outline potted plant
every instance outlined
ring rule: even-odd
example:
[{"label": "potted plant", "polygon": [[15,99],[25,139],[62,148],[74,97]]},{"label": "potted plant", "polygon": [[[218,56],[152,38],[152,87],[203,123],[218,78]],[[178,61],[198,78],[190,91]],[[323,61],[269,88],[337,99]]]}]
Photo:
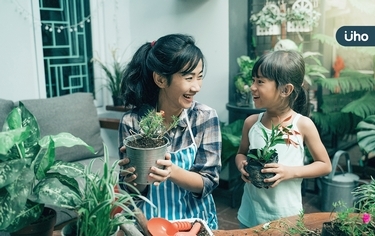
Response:
[{"label": "potted plant", "polygon": [[[135,223],[136,219],[140,219],[144,218],[143,214],[137,209],[134,198],[139,198],[148,202],[148,200],[140,195],[134,187],[135,194],[131,194],[123,190],[117,186],[119,182],[118,175],[118,160],[111,165],[109,164],[108,149],[104,145],[104,155],[103,168],[100,172],[92,169],[93,161],[100,161],[96,159],[91,161],[90,165],[85,166],[83,174],[79,176],[78,180],[83,183],[79,188],[78,194],[74,196],[72,201],[67,202],[64,207],[67,209],[75,210],[78,214],[77,221],[74,221],[64,227],[62,231],[63,236],[111,235],[116,233],[120,227],[126,231]],[[135,231],[130,235],[136,235]],[[142,235],[139,231],[138,234]],[[128,187],[131,188],[130,184]]]},{"label": "potted plant", "polygon": [[279,35],[281,32],[281,28],[280,26],[283,21],[285,21],[285,13],[281,12],[279,8],[276,4],[271,2],[267,2],[260,12],[251,15],[250,20],[252,24],[256,25],[256,31],[257,35]]},{"label": "potted plant", "polygon": [[[356,200],[354,207],[347,208],[343,211],[338,212],[333,216],[331,221],[323,223],[322,234],[323,236],[332,235],[341,235],[345,236],[354,235],[373,235],[375,231],[375,223],[374,219],[375,211],[375,182],[373,178],[372,181],[368,183],[363,184],[357,187],[353,192],[354,197]],[[339,207],[346,206],[340,201],[333,204],[334,208]]]},{"label": "potted plant", "polygon": [[240,69],[240,71],[235,77],[235,84],[237,100],[237,106],[248,106],[253,103],[252,102],[252,97],[250,89],[250,87],[252,83],[252,70],[254,66],[254,65],[258,58],[257,58],[253,60],[249,57],[244,55],[237,58],[237,63]]},{"label": "potted plant", "polygon": [[320,17],[320,13],[312,9],[312,4],[310,3],[311,4],[307,6],[309,7],[303,6],[293,5],[292,8],[287,10],[286,18],[287,22],[287,31],[290,32],[311,32],[313,27],[317,27]]},{"label": "potted plant", "polygon": [[265,142],[265,146],[261,148],[257,149],[251,149],[247,155],[247,160],[248,164],[246,165],[245,169],[249,174],[249,178],[254,186],[261,188],[267,188],[274,183],[265,183],[264,179],[273,177],[276,174],[272,173],[261,173],[260,169],[263,169],[265,164],[270,163],[278,163],[278,153],[274,147],[278,144],[284,144],[296,146],[299,144],[295,142],[289,138],[293,135],[299,135],[299,132],[292,129],[292,124],[285,126],[281,125],[282,123],[290,120],[292,116],[290,116],[277,125],[272,125],[270,136],[264,128],[262,130],[263,134],[263,138]]},{"label": "potted plant", "polygon": [[172,116],[173,122],[167,127],[164,122],[164,111],[156,112],[156,110],[149,110],[145,116],[143,116],[139,122],[140,132],[125,138],[124,143],[126,150],[127,156],[130,160],[130,165],[136,167],[136,172],[137,177],[134,181],[138,184],[150,184],[153,182],[148,179],[149,169],[155,165],[156,160],[160,159],[164,159],[169,141],[163,134],[176,127],[179,121],[178,117]]},{"label": "potted plant", "polygon": [[[39,223],[38,220],[42,213],[46,203],[54,203],[54,205],[64,205],[67,200],[66,196],[70,194],[76,194],[73,187],[77,185],[74,177],[83,171],[83,167],[74,163],[70,163],[59,161],[55,161],[55,148],[60,147],[71,147],[77,145],[82,145],[87,147],[90,151],[94,152],[93,148],[80,139],[68,133],[61,133],[57,135],[49,135],[42,138],[40,136],[39,126],[35,118],[24,105],[21,101],[18,107],[14,108],[9,114],[0,133],[0,170],[1,174],[0,183],[0,231],[15,232],[33,223]],[[52,235],[54,223],[52,223],[52,229],[49,234]],[[37,235],[43,235],[39,231]],[[56,212],[50,211],[51,213],[56,214]]]},{"label": "potted plant", "polygon": [[103,62],[98,58],[95,57],[90,60],[94,62],[98,63],[100,67],[105,73],[106,78],[106,82],[105,87],[112,93],[113,103],[114,106],[121,106],[125,103],[122,100],[121,91],[121,87],[122,75],[124,70],[126,66],[125,65],[121,63],[121,58],[117,58],[117,50],[112,50],[111,52],[113,61],[112,64],[107,64]]}]

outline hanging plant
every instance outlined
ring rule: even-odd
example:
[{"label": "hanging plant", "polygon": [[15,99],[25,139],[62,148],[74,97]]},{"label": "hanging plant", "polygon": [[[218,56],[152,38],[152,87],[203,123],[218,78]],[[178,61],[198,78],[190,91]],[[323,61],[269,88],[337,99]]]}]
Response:
[{"label": "hanging plant", "polygon": [[281,31],[280,26],[283,21],[285,21],[285,13],[281,12],[279,8],[275,3],[269,2],[262,8],[263,9],[259,12],[251,15],[250,20],[252,24],[257,26],[257,35],[275,35],[280,34]]}]

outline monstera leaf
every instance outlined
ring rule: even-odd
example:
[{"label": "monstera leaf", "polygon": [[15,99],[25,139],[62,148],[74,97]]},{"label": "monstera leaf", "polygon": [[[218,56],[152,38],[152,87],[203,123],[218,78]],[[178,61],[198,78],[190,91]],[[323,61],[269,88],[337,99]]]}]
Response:
[{"label": "monstera leaf", "polygon": [[356,129],[358,130],[357,135],[358,146],[359,146],[362,151],[366,154],[370,153],[371,152],[375,152],[375,115],[371,115],[366,118],[358,124]]}]

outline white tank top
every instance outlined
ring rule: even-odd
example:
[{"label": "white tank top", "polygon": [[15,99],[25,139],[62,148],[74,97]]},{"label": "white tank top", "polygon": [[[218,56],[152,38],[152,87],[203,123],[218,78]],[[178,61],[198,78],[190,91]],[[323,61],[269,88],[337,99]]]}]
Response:
[{"label": "white tank top", "polygon": [[[241,223],[249,227],[251,227],[287,216],[298,215],[302,209],[302,204],[301,187],[302,179],[293,179],[289,180],[283,181],[274,188],[257,188],[249,182],[244,185],[244,192],[242,198],[241,205],[238,212],[238,218]],[[279,163],[288,166],[304,166],[304,152],[303,139],[301,135],[298,135],[291,138],[299,144],[296,148],[292,145],[278,144],[275,147],[278,153]],[[255,148],[260,148],[264,146],[265,142],[262,137],[262,128],[266,130],[269,135],[271,130],[265,127],[261,122],[261,119],[264,113],[260,113],[257,121],[251,128],[248,134],[250,143],[249,150]],[[292,122],[292,129],[298,131],[297,122],[301,115],[297,114]]]}]

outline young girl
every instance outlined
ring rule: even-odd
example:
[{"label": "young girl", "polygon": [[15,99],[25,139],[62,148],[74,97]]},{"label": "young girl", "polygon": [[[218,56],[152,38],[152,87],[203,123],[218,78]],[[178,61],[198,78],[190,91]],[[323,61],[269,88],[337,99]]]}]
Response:
[{"label": "young girl", "polygon": [[158,160],[156,164],[163,165],[163,169],[152,167],[149,175],[155,182],[151,185],[136,185],[134,186],[156,206],[156,210],[148,203],[140,202],[139,206],[147,218],[162,217],[171,220],[193,218],[200,218],[206,221],[210,229],[218,229],[218,223],[212,191],[217,187],[219,183],[221,145],[220,123],[216,111],[208,106],[195,101],[194,96],[199,92],[203,82],[204,60],[202,52],[195,44],[194,40],[191,36],[179,34],[170,34],[162,37],[155,41],[146,43],[139,48],[126,68],[123,79],[124,100],[126,105],[131,105],[136,107],[123,115],[119,129],[120,156],[122,159],[120,165],[124,166],[121,175],[123,181],[133,185],[136,178],[135,168],[125,166],[129,163],[125,149],[122,145],[124,138],[139,131],[138,121],[151,109],[163,110],[166,126],[172,122],[172,116],[179,116],[179,122],[177,127],[170,130],[166,135],[171,142],[165,160]]},{"label": "young girl", "polygon": [[[331,170],[331,163],[326,150],[320,139],[319,133],[311,119],[307,117],[308,113],[308,108],[306,96],[303,86],[305,66],[303,57],[297,52],[280,50],[263,55],[255,64],[252,71],[253,81],[251,88],[254,103],[256,108],[264,108],[266,112],[249,116],[244,123],[241,142],[236,158],[236,165],[242,175],[242,179],[246,182],[238,215],[238,219],[242,228],[251,227],[284,217],[297,215],[303,210],[302,206],[301,185],[303,178],[314,178],[328,174]],[[270,188],[258,188],[252,185],[245,168],[247,164],[247,155],[250,149],[261,148],[265,145],[261,129],[265,129],[270,136],[272,124],[276,125],[281,123],[284,127],[293,124],[292,129],[301,133],[293,138],[299,145],[276,144],[275,148],[278,153],[279,163],[266,164],[261,173],[275,173],[274,177],[263,180],[267,182],[274,182]],[[304,166],[304,145],[305,143],[313,158],[313,163]],[[290,117],[289,121],[281,122]]]}]

